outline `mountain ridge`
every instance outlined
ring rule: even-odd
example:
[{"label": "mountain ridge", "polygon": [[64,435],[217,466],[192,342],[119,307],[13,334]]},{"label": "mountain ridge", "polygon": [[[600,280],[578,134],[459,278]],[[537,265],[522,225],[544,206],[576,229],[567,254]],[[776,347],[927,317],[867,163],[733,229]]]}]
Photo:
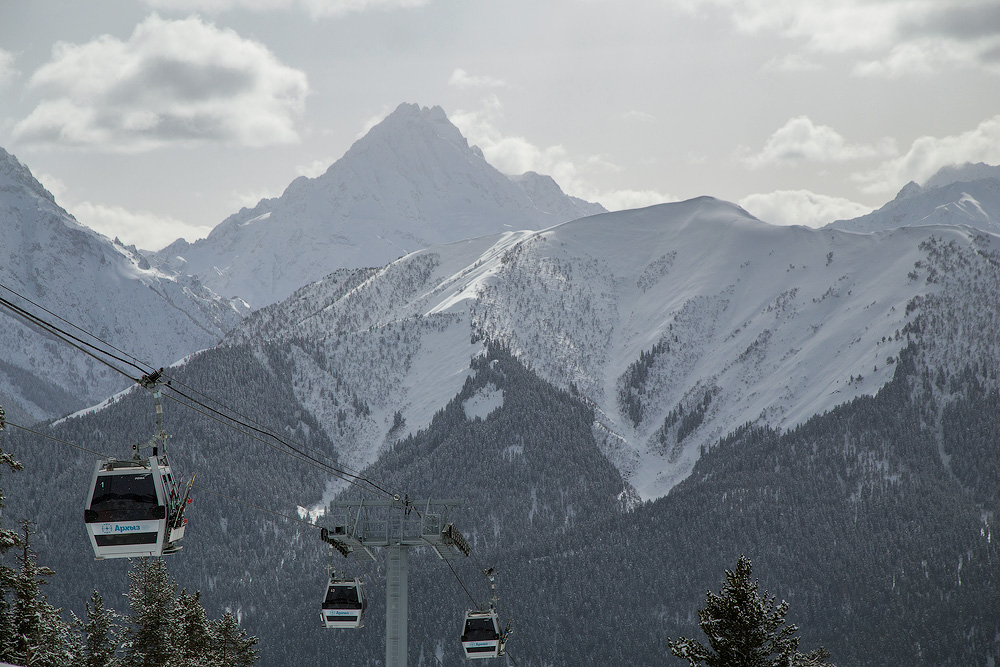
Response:
[{"label": "mountain ridge", "polygon": [[[22,297],[44,304],[46,308],[101,339],[110,341],[153,363],[165,365],[200,348],[214,345],[246,312],[241,305],[221,299],[194,279],[153,269],[135,248],[106,238],[77,222],[13,155],[0,148],[0,282],[7,290],[4,296],[36,313],[37,308],[26,303]],[[4,325],[0,330],[0,349],[4,352],[0,369],[0,400],[13,418],[31,421],[58,416],[100,400],[123,386],[123,378],[88,357],[49,339],[6,310],[0,313]]]},{"label": "mountain ridge", "polygon": [[[251,315],[227,337],[225,345],[293,345],[299,399],[313,411],[354,467],[372,463],[392,440],[424,427],[466,378],[468,365],[486,342],[502,344],[553,386],[573,391],[596,407],[595,429],[605,453],[645,499],[661,496],[687,476],[703,448],[746,422],[787,429],[855,397],[875,394],[890,379],[914,312],[904,305],[940,291],[941,271],[928,259],[950,243],[975,255],[998,241],[969,228],[942,226],[903,228],[869,235],[766,225],[733,204],[705,197],[689,201],[588,217],[539,231],[501,234],[420,250],[382,268],[339,272]],[[343,414],[341,406],[357,401],[366,405],[365,415]],[[394,432],[397,411],[407,427]]]},{"label": "mountain ridge", "polygon": [[859,232],[875,232],[905,226],[930,225],[968,225],[993,233],[1000,233],[1000,168],[981,163],[974,165],[968,164],[942,168],[923,187],[912,181],[902,188],[894,199],[872,212],[850,220],[838,220],[830,223],[824,227]]},{"label": "mountain ridge", "polygon": [[547,196],[537,206],[523,187],[488,164],[478,149],[471,147],[440,107],[429,108],[403,103],[353,145],[321,175],[315,178],[299,177],[292,181],[280,197],[263,200],[251,209],[245,208],[223,221],[205,238],[190,244],[180,239],[154,255],[154,262],[196,276],[219,293],[245,298],[254,308],[269,305],[338,268],[381,266],[419,248],[509,229],[539,229],[596,211],[595,206],[566,196],[557,186],[538,189]]}]

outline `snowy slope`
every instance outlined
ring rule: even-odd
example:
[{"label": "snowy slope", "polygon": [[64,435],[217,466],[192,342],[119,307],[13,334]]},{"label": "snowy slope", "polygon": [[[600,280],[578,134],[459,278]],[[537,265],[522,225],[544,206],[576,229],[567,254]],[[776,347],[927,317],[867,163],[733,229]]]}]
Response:
[{"label": "snowy slope", "polygon": [[598,411],[596,430],[608,456],[646,499],[660,496],[688,474],[703,448],[748,421],[787,428],[858,396],[874,393],[890,379],[913,313],[906,307],[917,295],[927,299],[942,290],[933,248],[954,246],[967,251],[969,266],[988,263],[980,249],[996,246],[998,238],[955,227],[918,227],[871,234],[766,225],[731,203],[709,198],[584,218],[538,232],[509,233],[420,250],[378,270],[341,271],[248,318],[227,340],[259,345],[278,340],[289,346],[296,368],[296,391],[355,467],[373,461],[385,444],[423,427],[465,381],[471,356],[481,353],[485,339],[504,343],[543,377],[590,400]]},{"label": "snowy slope", "polygon": [[[109,240],[81,225],[65,211],[16,158],[0,148],[0,284],[32,300],[99,337],[151,363],[163,366],[196,350],[214,345],[247,311],[223,300],[194,280],[153,269],[135,249]],[[5,309],[0,314],[0,404],[20,419],[42,419],[62,414],[67,410],[104,398],[120,385],[124,379],[64,344],[57,343],[21,323]],[[22,302],[5,289],[2,296],[31,309],[50,321],[54,318]]]},{"label": "snowy slope", "polygon": [[511,180],[521,188],[537,208],[553,216],[554,221],[566,221],[606,212],[603,206],[566,195],[552,177],[530,171],[518,176],[510,176]]},{"label": "snowy slope", "polygon": [[829,224],[828,228],[862,232],[880,231],[905,226],[930,225],[968,225],[995,233],[1000,233],[1000,168],[980,164],[942,169],[922,187],[914,182],[907,184],[891,202],[868,214],[851,220],[839,220]]},{"label": "snowy slope", "polygon": [[565,195],[550,178],[525,175],[520,186],[488,164],[477,147],[471,147],[439,107],[424,108],[404,103],[355,144],[319,178],[296,178],[279,198],[263,200],[253,209],[244,209],[218,225],[207,238],[190,244],[180,239],[155,255],[155,262],[198,277],[219,294],[242,297],[257,308],[287,297],[292,291],[341,267],[381,266],[419,248],[511,229],[538,229],[604,209]]}]

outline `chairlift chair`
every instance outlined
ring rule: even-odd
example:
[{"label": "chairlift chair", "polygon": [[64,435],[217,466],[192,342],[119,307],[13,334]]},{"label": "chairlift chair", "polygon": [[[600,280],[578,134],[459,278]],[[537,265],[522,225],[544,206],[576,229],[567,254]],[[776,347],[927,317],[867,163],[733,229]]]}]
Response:
[{"label": "chairlift chair", "polygon": [[501,635],[496,610],[492,609],[487,611],[468,611],[465,616],[461,639],[466,659],[482,659],[499,657],[501,650]]},{"label": "chairlift chair", "polygon": [[183,509],[189,501],[190,483],[180,497],[165,456],[153,456],[144,459],[138,458],[125,461],[113,459],[97,462],[85,504],[84,519],[96,559],[121,558],[168,555],[180,550],[179,541],[183,538],[187,521],[183,516]]},{"label": "chairlift chair", "polygon": [[362,583],[358,578],[350,579],[341,578],[331,575],[321,607],[321,619],[325,628],[358,628],[363,627],[363,619],[367,604],[363,591]]}]

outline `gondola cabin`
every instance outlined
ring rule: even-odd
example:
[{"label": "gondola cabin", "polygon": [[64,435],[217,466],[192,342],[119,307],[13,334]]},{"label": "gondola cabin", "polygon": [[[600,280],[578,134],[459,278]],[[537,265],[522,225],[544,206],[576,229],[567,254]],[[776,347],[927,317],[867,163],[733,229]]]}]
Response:
[{"label": "gondola cabin", "polygon": [[350,580],[331,577],[327,586],[321,609],[321,616],[324,628],[358,628],[363,627],[363,618],[367,603],[363,593],[363,586],[358,578]]},{"label": "gondola cabin", "polygon": [[85,506],[84,519],[96,559],[160,556],[176,552],[181,548],[178,543],[184,535],[186,519],[182,518],[183,506],[187,499],[180,499],[165,457],[153,457],[123,461],[111,459],[97,463]]},{"label": "gondola cabin", "polygon": [[487,611],[470,611],[466,613],[461,639],[464,651],[467,659],[476,659],[495,658],[500,655],[501,641],[498,618],[495,610]]}]

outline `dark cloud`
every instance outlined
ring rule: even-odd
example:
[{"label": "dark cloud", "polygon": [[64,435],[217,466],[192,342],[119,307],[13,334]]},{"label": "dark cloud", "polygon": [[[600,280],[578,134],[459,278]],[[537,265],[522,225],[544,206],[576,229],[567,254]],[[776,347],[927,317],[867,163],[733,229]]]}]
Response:
[{"label": "dark cloud", "polygon": [[965,41],[1000,35],[1000,3],[992,2],[974,6],[957,6],[946,3],[929,13],[918,17],[908,17],[902,20],[900,26],[901,35],[905,38],[931,37],[945,37],[959,41]]},{"label": "dark cloud", "polygon": [[157,59],[146,63],[137,75],[119,84],[118,93],[123,96],[154,96],[163,95],[166,99],[187,102],[235,97],[254,88],[255,74],[248,69],[201,62],[184,62],[173,59]]},{"label": "dark cloud", "polygon": [[983,51],[980,55],[981,60],[986,64],[995,65],[1000,65],[1000,44],[994,47]]},{"label": "dark cloud", "polygon": [[232,130],[228,128],[224,118],[211,114],[198,113],[183,116],[168,114],[161,116],[155,131],[157,137],[164,140],[172,141],[221,140],[226,141],[234,139]]}]

